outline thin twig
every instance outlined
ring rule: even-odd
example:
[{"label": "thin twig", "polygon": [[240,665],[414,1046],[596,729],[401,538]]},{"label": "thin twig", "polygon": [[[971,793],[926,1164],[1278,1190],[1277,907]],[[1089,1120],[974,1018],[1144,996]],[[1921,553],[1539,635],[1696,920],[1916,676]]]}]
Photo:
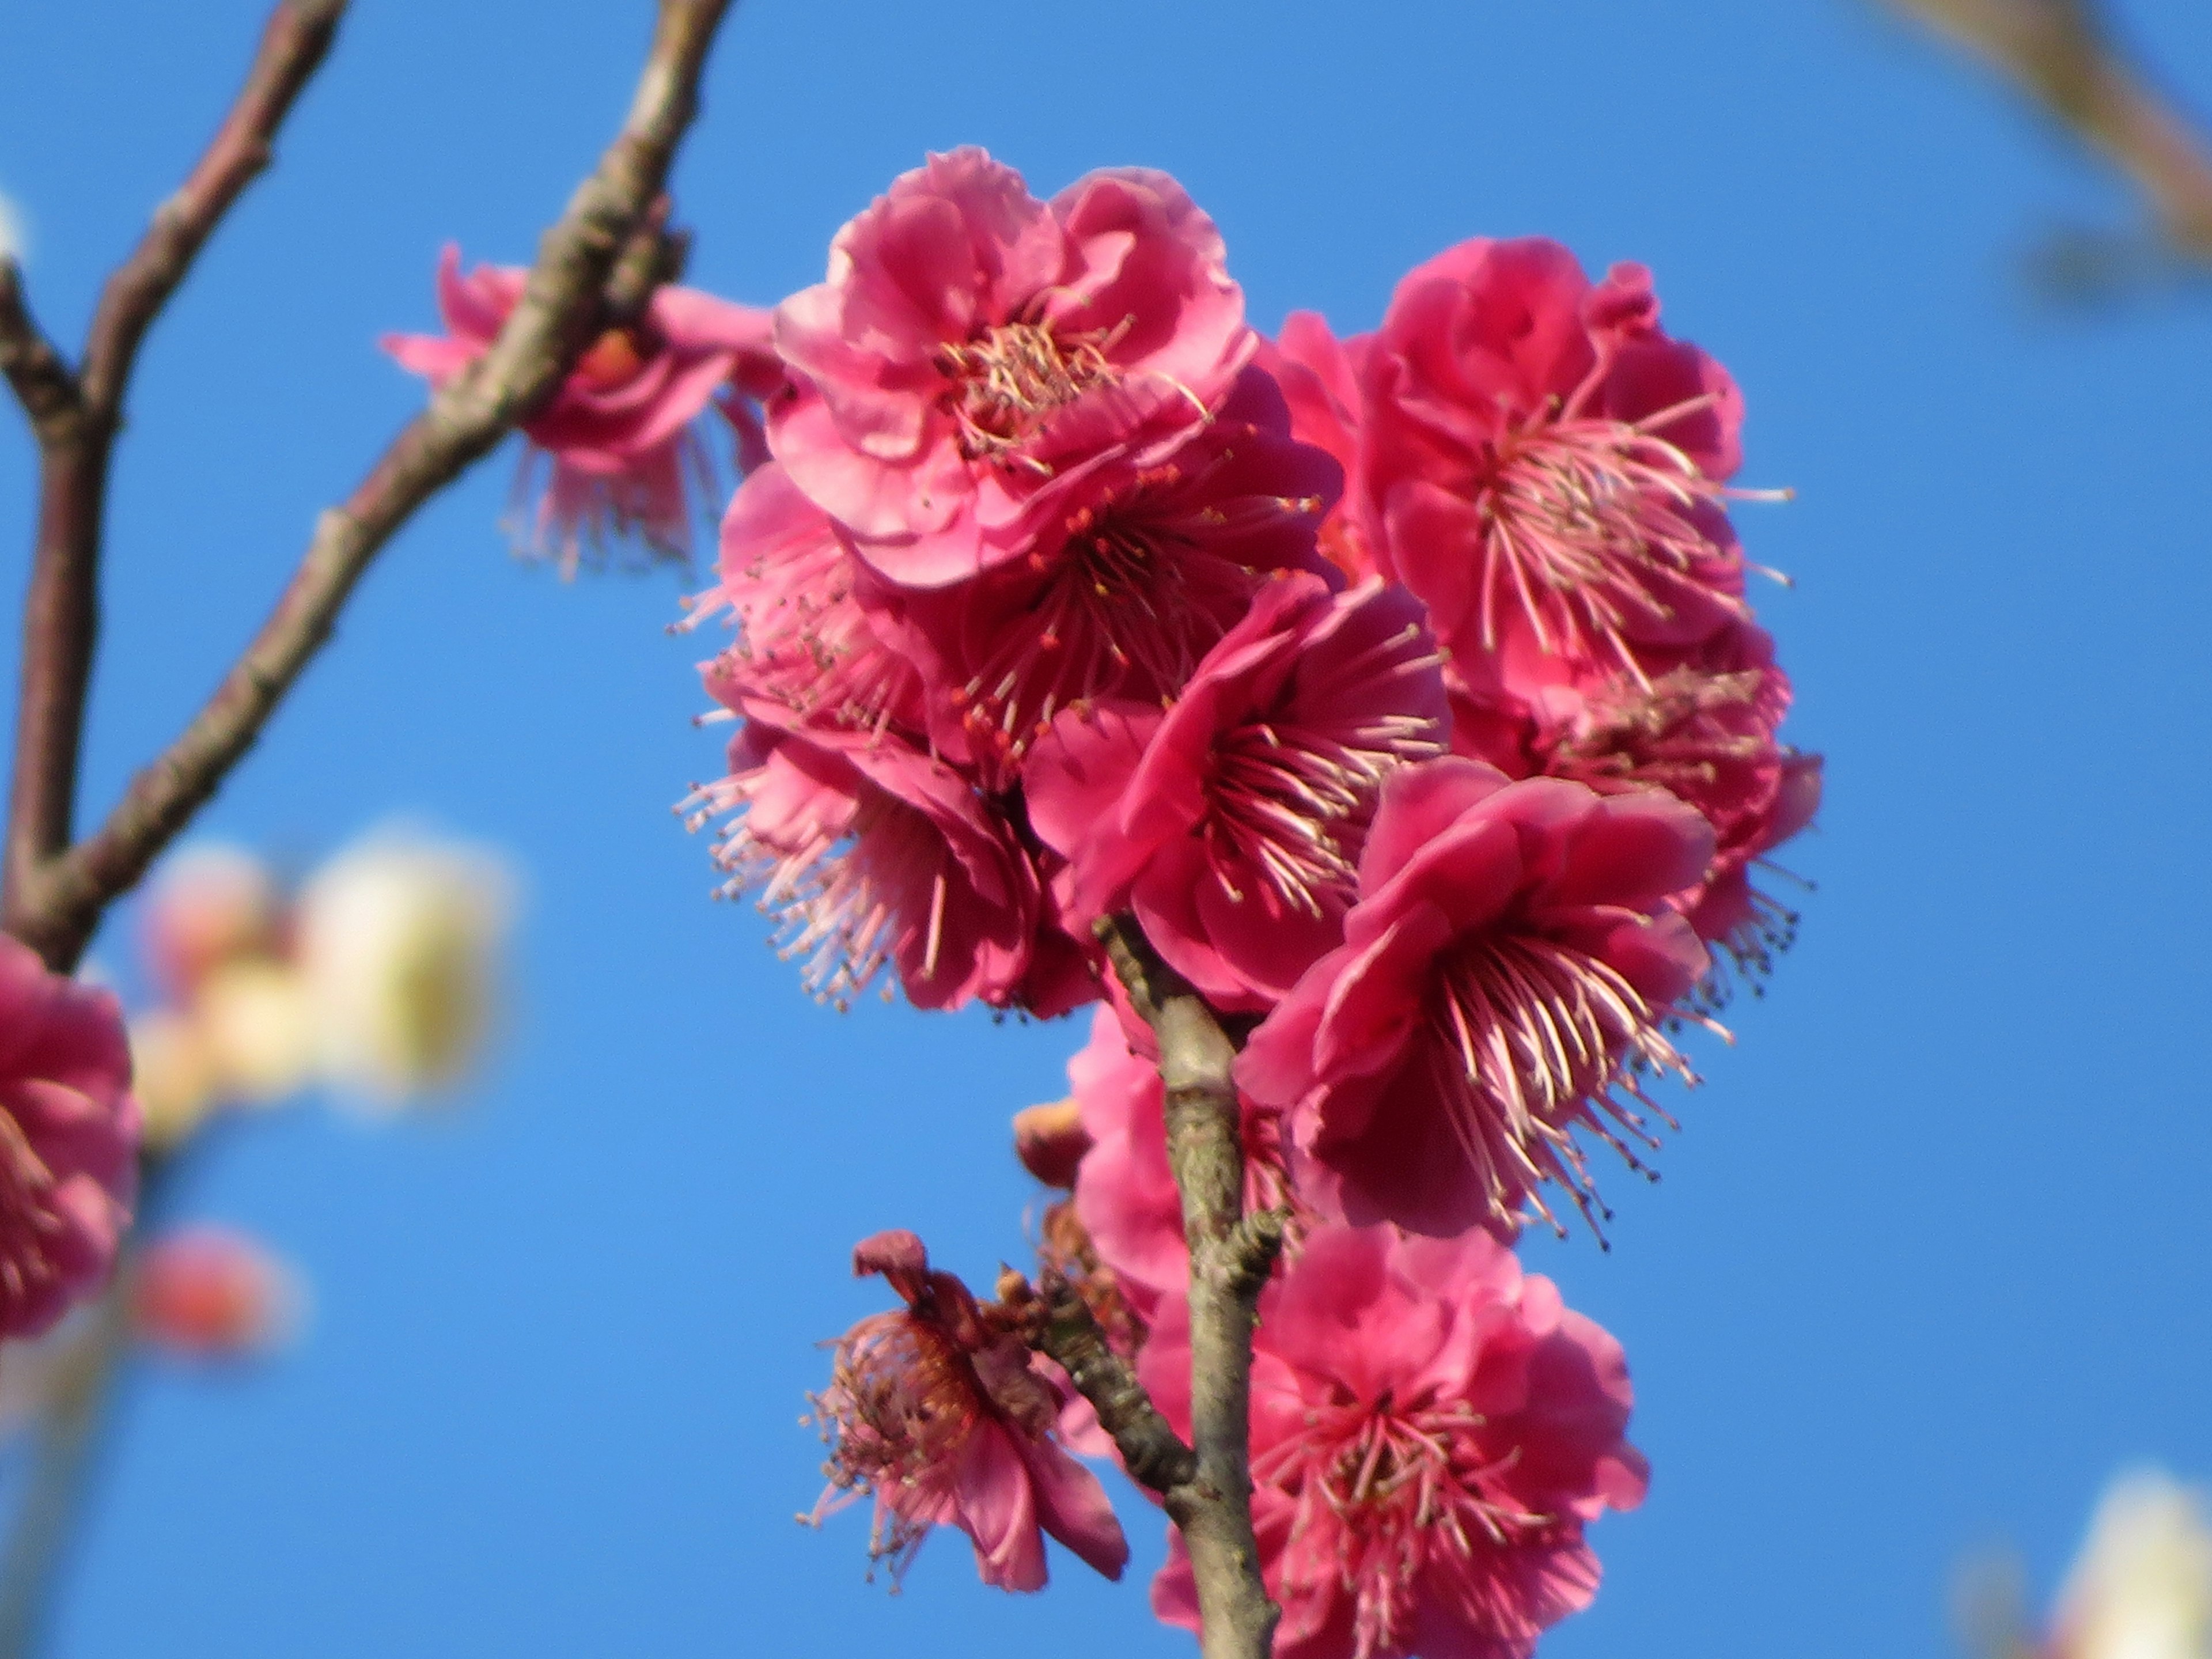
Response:
[{"label": "thin twig", "polygon": [[[107,283],[92,323],[81,371],[68,382],[75,396],[66,405],[58,398],[60,358],[49,349],[27,361],[43,373],[40,407],[29,409],[41,442],[39,520],[24,627],[15,750],[4,853],[0,920],[61,969],[73,965],[97,912],[74,932],[37,915],[35,896],[46,866],[68,847],[73,829],[85,702],[98,632],[100,565],[110,462],[138,344],[223,215],[270,159],[276,131],[328,49],[345,0],[280,0],[266,26],[243,88],[182,187],[159,208],[137,247]],[[20,315],[20,295],[12,279],[6,284]]]},{"label": "thin twig", "polygon": [[545,237],[521,298],[487,353],[435,394],[426,411],[405,428],[344,504],[322,514],[302,562],[266,623],[179,738],[137,775],[101,828],[27,881],[21,897],[11,899],[9,928],[58,962],[74,960],[107,904],[129,888],[243,756],[306,665],[330,637],[340,608],[379,550],[416,509],[550,398],[605,320],[605,291],[619,256],[662,191],[676,148],[696,112],[698,84],[710,45],[731,0],[661,0],[656,32],[632,107],[621,132]]},{"label": "thin twig", "polygon": [[2212,263],[2212,144],[2197,125],[2157,89],[2119,48],[2099,9],[2087,0],[1883,0],[1886,4],[1935,28],[1996,70],[2124,174],[2145,197],[2166,242],[2177,252],[2200,263]]},{"label": "thin twig", "polygon": [[30,422],[42,450],[69,440],[82,406],[76,377],[31,317],[21,291],[21,268],[10,258],[0,255],[0,373],[9,382]]},{"label": "thin twig", "polygon": [[1158,957],[1132,917],[1103,919],[1096,931],[1136,1013],[1151,1027],[1158,1042],[1169,1157],[1181,1197],[1190,1261],[1191,1394],[1195,1476],[1164,1497],[1189,1553],[1200,1604],[1202,1659],[1268,1659],[1279,1611],[1264,1589],[1251,1516],[1249,1400],[1255,1305],[1281,1242],[1280,1218],[1244,1217],[1240,1102],[1231,1075],[1236,1047],[1202,996]]}]

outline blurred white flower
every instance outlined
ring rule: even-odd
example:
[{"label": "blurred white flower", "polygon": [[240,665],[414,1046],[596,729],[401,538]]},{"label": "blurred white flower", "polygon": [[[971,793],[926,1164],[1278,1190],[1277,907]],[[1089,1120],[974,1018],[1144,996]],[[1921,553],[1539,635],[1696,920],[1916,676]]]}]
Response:
[{"label": "blurred white flower", "polygon": [[2142,1470],[2121,1475],[2108,1486],[2094,1518],[2087,1540],[2060,1594],[2051,1647],[2059,1659],[2212,1659],[2212,1525],[2208,1525],[2204,1492],[2180,1486],[2161,1471]]},{"label": "blurred white flower", "polygon": [[264,860],[244,848],[218,842],[196,842],[166,860],[149,886],[141,926],[146,963],[163,991],[173,1000],[187,1003],[198,994],[207,976],[240,958],[277,955],[283,902],[277,879]]},{"label": "blurred white flower", "polygon": [[284,962],[248,957],[225,965],[208,976],[201,985],[194,1011],[199,1036],[213,1062],[216,1095],[223,1100],[266,1105],[283,1102],[306,1086],[317,1058],[316,1014],[300,973]]},{"label": "blurred white flower", "polygon": [[161,1008],[132,1017],[127,1027],[133,1065],[132,1092],[141,1105],[146,1144],[155,1148],[172,1147],[188,1139],[215,1107],[222,1079],[215,1054],[200,1022],[173,1009]]},{"label": "blurred white flower", "polygon": [[295,950],[311,1008],[319,1066],[328,1079],[375,1102],[394,1105],[459,1080],[478,1055],[489,1030],[514,899],[514,881],[505,861],[484,849],[389,830],[374,833],[333,858],[311,877],[299,897]]},{"label": "blurred white flower", "polygon": [[12,259],[21,264],[27,251],[27,243],[22,218],[3,191],[0,192],[0,259]]}]

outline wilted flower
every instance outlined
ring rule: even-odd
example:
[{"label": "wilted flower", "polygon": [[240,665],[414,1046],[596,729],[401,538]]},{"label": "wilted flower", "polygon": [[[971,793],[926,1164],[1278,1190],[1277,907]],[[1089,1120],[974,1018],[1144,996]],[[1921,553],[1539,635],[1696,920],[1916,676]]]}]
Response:
[{"label": "wilted flower", "polygon": [[94,1290],[108,1274],[135,1196],[140,1115],[129,1091],[131,1055],[120,1010],[113,996],[47,971],[36,953],[11,938],[0,935],[0,1336],[34,1335],[50,1327],[71,1303]]},{"label": "wilted flower", "polygon": [[143,1248],[129,1273],[130,1305],[134,1330],[140,1341],[182,1357],[202,1359],[241,1358],[281,1347],[296,1332],[306,1301],[298,1275],[249,1235],[228,1228],[200,1225],[166,1234]]},{"label": "wilted flower", "polygon": [[[1646,1463],[1624,1437],[1633,1396],[1620,1345],[1589,1320],[1565,1309],[1550,1280],[1522,1273],[1511,1255],[1480,1231],[1445,1243],[1401,1237],[1391,1229],[1321,1228],[1262,1297],[1251,1382],[1253,1507],[1263,1580],[1284,1613],[1274,1642],[1275,1659],[1401,1659],[1414,1654],[1527,1659],[1542,1631],[1592,1600],[1600,1574],[1583,1529],[1605,1510],[1635,1508],[1645,1493]],[[1187,1432],[1190,1397],[1188,1304],[1176,1299],[1164,1307],[1139,1360],[1139,1373],[1162,1411]],[[1200,1610],[1180,1534],[1152,1592],[1154,1609],[1165,1621],[1196,1630]]]},{"label": "wilted flower", "polygon": [[882,1274],[907,1304],[906,1310],[865,1318],[837,1343],[831,1384],[812,1401],[831,1453],[824,1469],[830,1483],[811,1518],[816,1521],[860,1497],[872,1496],[876,1510],[871,1556],[888,1562],[895,1579],[903,1573],[932,1527],[953,1524],[970,1536],[984,1582],[1010,1590],[1042,1589],[1047,1572],[1041,1532],[1049,1534],[1107,1577],[1118,1579],[1128,1559],[1127,1542],[1098,1480],[1053,1441],[1061,1397],[1034,1369],[1021,1339],[994,1328],[963,1284],[955,1275],[930,1270],[922,1243],[910,1232],[891,1231],[862,1242],[854,1251],[855,1275]]},{"label": "wilted flower", "polygon": [[314,873],[301,893],[297,915],[298,963],[307,990],[319,1070],[325,1079],[374,1100],[393,1103],[453,1084],[462,1077],[483,1048],[494,1011],[501,952],[513,906],[513,879],[505,864],[484,850],[387,831],[370,836],[334,857]]}]

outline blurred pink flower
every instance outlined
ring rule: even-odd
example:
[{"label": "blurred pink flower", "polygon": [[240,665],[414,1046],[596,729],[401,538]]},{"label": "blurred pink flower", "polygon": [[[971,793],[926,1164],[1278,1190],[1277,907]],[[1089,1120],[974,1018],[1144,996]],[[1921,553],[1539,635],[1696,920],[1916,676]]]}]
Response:
[{"label": "blurred pink flower", "polygon": [[1411,595],[1374,580],[1340,596],[1316,574],[1288,573],[1262,586],[1251,609],[1200,660],[1170,707],[1123,702],[1062,713],[1023,770],[1030,822],[1040,838],[1071,861],[1064,880],[1073,923],[1131,908],[1163,957],[1221,1009],[1265,1012],[1340,935],[1341,915],[1354,895],[1356,862],[1382,781],[1399,765],[1444,752],[1448,714],[1435,644]]},{"label": "blurred pink flower", "polygon": [[199,1225],[166,1234],[143,1249],[129,1279],[131,1317],[138,1340],[175,1354],[195,1358],[235,1358],[268,1351],[286,1340],[297,1326],[304,1298],[295,1273],[252,1237],[226,1227]]},{"label": "blurred pink flower", "polygon": [[[1565,1308],[1550,1280],[1522,1273],[1510,1254],[1480,1231],[1445,1242],[1403,1237],[1389,1229],[1321,1228],[1262,1297],[1251,1382],[1253,1510],[1266,1585],[1283,1608],[1274,1659],[1398,1659],[1413,1654],[1474,1659],[1527,1659],[1542,1631],[1591,1601],[1600,1575],[1583,1528],[1605,1510],[1633,1509],[1645,1495],[1647,1464],[1624,1437],[1633,1396],[1620,1346],[1589,1320]],[[1164,1307],[1139,1363],[1141,1377],[1171,1421],[1189,1429],[1188,1304]],[[1152,1595],[1164,1621],[1197,1630],[1199,1612],[1188,1557],[1176,1534]]]},{"label": "blurred pink flower", "polygon": [[[526,545],[557,559],[565,574],[611,537],[635,534],[653,555],[687,558],[695,492],[714,493],[716,466],[695,423],[713,409],[737,429],[740,466],[758,457],[746,399],[765,398],[783,383],[772,344],[770,314],[689,289],[658,289],[638,322],[606,331],[589,348],[555,397],[522,428],[534,451],[550,462],[550,477],[524,534]],[[403,366],[441,387],[486,352],[522,295],[528,273],[520,269],[482,265],[463,276],[457,246],[441,252],[437,283],[444,336],[387,335],[380,343]]]},{"label": "blurred pink flower", "polygon": [[1218,404],[1253,347],[1239,290],[1226,274],[1219,232],[1167,174],[1133,168],[1094,173],[1047,204],[1030,196],[1020,175],[976,148],[931,157],[841,230],[832,244],[827,281],[787,299],[775,312],[775,341],[797,386],[769,405],[769,443],[801,490],[862,541],[870,560],[898,582],[927,586],[962,579],[1019,556],[1035,525],[1073,479],[1108,463],[1148,466]]},{"label": "blurred pink flower", "polygon": [[1480,1224],[1510,1234],[1524,1202],[1559,1225],[1535,1188],[1558,1181],[1593,1221],[1595,1201],[1577,1132],[1604,1140],[1639,1168],[1622,1136],[1650,1141],[1639,1106],[1656,1111],[1630,1063],[1689,1078],[1687,1064],[1661,1030],[1673,1004],[1698,981],[1706,952],[1667,899],[1700,880],[1711,859],[1712,830],[1695,810],[1655,790],[1601,796],[1582,784],[1547,777],[1512,782],[1495,769],[1455,756],[1399,770],[1386,781],[1359,867],[1359,899],[1345,918],[1345,943],[1316,963],[1251,1037],[1237,1066],[1237,1082],[1256,1103],[1287,1112],[1299,1191],[1324,1214],[1446,1236]]},{"label": "blurred pink flower", "polygon": [[140,1113],[129,1091],[131,1061],[120,1009],[112,995],[47,971],[35,952],[12,939],[0,935],[0,1337],[34,1336],[53,1324],[71,1303],[94,1291],[109,1273],[135,1198]]},{"label": "blurred pink flower", "polygon": [[1010,1591],[1041,1589],[1048,1578],[1042,1534],[1049,1534],[1104,1577],[1118,1580],[1127,1562],[1127,1545],[1100,1482],[1051,1438],[1062,1400],[1035,1369],[1020,1338],[995,1330],[957,1277],[930,1269],[921,1241],[902,1230],[875,1235],[855,1248],[855,1276],[882,1274],[907,1304],[906,1310],[865,1318],[837,1343],[831,1383],[812,1401],[830,1448],[827,1487],[811,1517],[815,1522],[865,1494],[876,1500],[871,1553],[901,1577],[933,1526],[956,1525],[971,1538],[983,1581]]},{"label": "blurred pink flower", "polygon": [[1549,241],[1474,240],[1439,254],[1402,278],[1364,359],[1361,482],[1380,565],[1419,595],[1471,684],[1514,618],[1524,621],[1544,652],[1637,672],[1642,651],[1689,645],[1741,615],[1742,560],[1723,510],[1740,454],[1741,395],[1724,370],[1704,353],[1663,333],[1646,270],[1624,264],[1592,285],[1568,250]]}]

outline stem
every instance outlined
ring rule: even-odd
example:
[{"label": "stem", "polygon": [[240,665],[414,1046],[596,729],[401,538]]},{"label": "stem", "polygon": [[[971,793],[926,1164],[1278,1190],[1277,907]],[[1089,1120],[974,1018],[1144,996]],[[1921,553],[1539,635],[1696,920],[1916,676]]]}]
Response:
[{"label": "stem", "polygon": [[[608,284],[640,229],[659,237],[652,215],[680,140],[696,115],[704,60],[731,0],[661,0],[654,38],[624,127],[544,238],[520,300],[484,356],[434,394],[428,409],[402,431],[345,503],[322,514],[301,563],[261,629],[176,741],[139,774],[98,830],[64,853],[50,856],[57,798],[64,824],[91,638],[83,631],[67,676],[40,668],[38,687],[53,678],[70,715],[67,729],[31,733],[33,655],[52,656],[35,609],[41,578],[33,575],[33,614],[27,619],[25,728],[12,811],[6,924],[59,969],[74,964],[107,905],[129,889],[238,763],[304,668],[331,636],[340,610],[375,556],[417,508],[550,399],[606,319]],[[88,566],[67,569],[70,591],[90,603]]]},{"label": "stem", "polygon": [[1203,1659],[1268,1659],[1279,1612],[1263,1586],[1251,1516],[1249,1395],[1256,1304],[1281,1242],[1281,1219],[1271,1213],[1244,1217],[1240,1102],[1231,1073],[1237,1048],[1203,998],[1155,953],[1133,917],[1102,920],[1096,930],[1132,1006],[1158,1037],[1170,1159],[1181,1197],[1190,1262],[1192,1443],[1196,1460],[1195,1477],[1164,1494],[1190,1556],[1200,1610]]},{"label": "stem", "polygon": [[282,0],[270,16],[244,87],[182,187],[160,207],[138,246],[106,283],[90,328],[81,373],[72,376],[27,321],[11,267],[0,283],[0,333],[13,335],[14,348],[0,347],[41,445],[40,505],[32,576],[24,613],[24,647],[0,917],[58,970],[72,967],[84,940],[49,927],[34,911],[34,894],[46,866],[68,846],[72,832],[85,704],[99,629],[98,580],[110,464],[131,369],[144,335],[229,207],[270,161],[276,131],[327,52],[345,0]]}]

